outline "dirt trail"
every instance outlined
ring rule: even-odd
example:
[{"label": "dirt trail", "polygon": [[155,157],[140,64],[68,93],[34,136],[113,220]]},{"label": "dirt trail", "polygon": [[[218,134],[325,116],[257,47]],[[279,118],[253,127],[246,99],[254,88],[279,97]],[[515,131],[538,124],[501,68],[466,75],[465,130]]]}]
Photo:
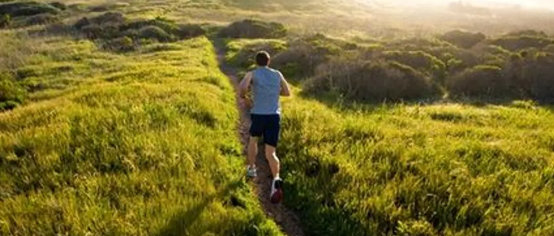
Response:
[{"label": "dirt trail", "polygon": [[[271,186],[272,175],[268,164],[264,156],[264,152],[263,145],[260,145],[256,162],[258,170],[258,176],[252,183],[255,187],[255,191],[262,206],[266,214],[274,220],[280,227],[283,232],[288,235],[304,235],[304,234],[300,226],[299,218],[291,211],[281,204],[272,204],[269,198],[269,194]],[[243,154],[246,155],[246,147],[248,142],[250,122],[249,112],[238,104],[238,92],[237,95],[237,106],[240,112],[240,122],[238,126],[238,130],[243,148]],[[236,69],[226,64],[225,57],[225,49],[217,42],[213,44],[216,47],[218,60],[221,69],[229,78],[237,92],[239,81]],[[286,190],[285,192],[285,200],[286,198]]]}]

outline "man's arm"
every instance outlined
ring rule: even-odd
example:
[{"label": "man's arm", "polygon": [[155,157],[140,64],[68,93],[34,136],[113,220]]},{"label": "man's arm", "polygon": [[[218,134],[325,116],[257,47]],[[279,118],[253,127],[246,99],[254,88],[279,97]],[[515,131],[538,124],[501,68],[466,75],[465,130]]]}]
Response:
[{"label": "man's arm", "polygon": [[280,95],[283,96],[287,97],[291,96],[290,87],[288,83],[282,74],[280,72],[281,80],[281,88]]},{"label": "man's arm", "polygon": [[251,83],[252,77],[252,72],[248,72],[244,77],[242,81],[240,82],[239,87],[239,96],[240,98],[244,98],[248,92]]}]

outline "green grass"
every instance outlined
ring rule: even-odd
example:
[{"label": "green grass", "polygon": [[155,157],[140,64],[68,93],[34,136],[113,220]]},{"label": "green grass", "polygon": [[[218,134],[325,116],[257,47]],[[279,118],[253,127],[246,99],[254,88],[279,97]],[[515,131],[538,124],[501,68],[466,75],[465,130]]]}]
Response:
[{"label": "green grass", "polygon": [[319,102],[299,98],[285,102],[282,140],[279,154],[282,160],[285,179],[292,189],[288,193],[287,206],[297,209],[311,234],[336,235],[415,234],[430,235],[444,234],[449,235],[550,235],[554,233],[554,205],[552,201],[554,194],[554,115],[549,107],[521,107],[520,102],[513,105],[491,105],[480,107],[456,104],[418,105],[362,105],[355,108],[328,107]]},{"label": "green grass", "polygon": [[[286,206],[297,211],[308,235],[524,235],[554,235],[554,169],[554,115],[552,107],[539,105],[530,101],[516,101],[495,105],[473,105],[469,103],[405,104],[357,104],[335,97],[306,96],[297,88],[298,96],[283,101],[283,128],[278,154],[281,159],[283,176],[287,185]],[[233,52],[250,45],[241,41],[227,43],[231,52],[227,59],[233,64]]]},{"label": "green grass", "polygon": [[280,234],[275,224],[266,218],[249,187],[242,178],[243,162],[235,129],[236,110],[232,87],[217,67],[214,50],[206,37],[164,45],[153,45],[137,52],[114,54],[98,50],[93,42],[62,38],[44,38],[38,41],[37,52],[29,57],[26,64],[16,69],[22,80],[36,89],[29,97],[27,104],[0,115],[0,235],[55,234],[81,235],[85,234],[166,235],[200,235],[206,233],[230,235],[267,235]]},{"label": "green grass", "polygon": [[[99,43],[64,34],[31,34],[44,26],[0,31],[0,74],[11,74],[10,87],[15,83],[29,91],[14,110],[0,112],[0,235],[280,235],[278,226],[266,217],[250,187],[243,179],[244,163],[236,132],[238,114],[231,85],[218,69],[214,49],[209,40],[204,37],[164,44],[147,42],[131,52],[117,53],[99,49]],[[466,102],[425,104],[354,104],[330,91],[325,97],[305,96],[301,88],[295,88],[296,97],[284,100],[283,130],[278,155],[282,158],[283,176],[286,182],[286,206],[297,211],[307,235],[554,235],[554,108],[527,101],[516,101],[493,105],[472,105]],[[307,40],[315,48],[341,55],[352,45],[333,38],[309,37],[304,33],[322,32],[352,40],[369,51],[399,48],[414,51],[427,44],[426,40],[378,41],[372,39],[408,38],[414,30],[420,35],[423,27],[389,28],[396,22],[357,4],[336,5],[340,1],[281,0],[265,6],[253,1],[214,0],[210,1],[132,1],[111,5],[104,1],[64,1],[71,7],[62,13],[63,23],[70,25],[82,17],[102,14],[89,12],[95,5],[121,12],[130,19],[166,17],[179,23],[208,23],[209,31],[235,20],[251,18],[283,22],[290,28],[291,35],[286,40],[227,40],[229,63],[244,69],[252,65],[251,52],[268,47],[276,51],[288,49],[295,40]],[[451,46],[427,45],[438,50],[433,55],[442,60],[458,57],[450,54]],[[289,68],[281,68],[285,73],[302,71],[307,66],[295,59]]]}]

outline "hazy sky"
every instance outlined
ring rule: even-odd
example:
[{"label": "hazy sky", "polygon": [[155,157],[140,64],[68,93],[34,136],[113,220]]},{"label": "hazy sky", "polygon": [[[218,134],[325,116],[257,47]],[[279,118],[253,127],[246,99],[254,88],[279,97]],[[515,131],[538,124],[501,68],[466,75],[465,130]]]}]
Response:
[{"label": "hazy sky", "polygon": [[475,1],[475,0],[472,2],[488,2],[495,3],[508,4],[519,5],[527,7],[539,8],[543,8],[543,7],[552,9],[553,7],[554,9],[554,1],[550,0],[485,0]]},{"label": "hazy sky", "polygon": [[[507,6],[509,5],[514,6],[518,5],[522,7],[529,8],[534,8],[547,9],[554,10],[554,0],[462,0],[462,2],[469,3],[473,4],[477,6],[481,5],[481,6],[485,5],[489,6],[493,5],[500,6]],[[372,2],[370,1],[378,2],[386,5],[390,3],[404,5],[423,5],[427,4],[432,5],[445,5],[452,2],[456,2],[460,0],[412,0],[408,1],[402,0],[366,0]]]}]

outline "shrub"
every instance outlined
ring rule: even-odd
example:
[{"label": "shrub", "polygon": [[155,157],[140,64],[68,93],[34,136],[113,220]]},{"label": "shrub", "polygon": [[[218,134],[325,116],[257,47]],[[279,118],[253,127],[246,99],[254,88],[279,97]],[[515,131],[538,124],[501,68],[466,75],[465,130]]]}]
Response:
[{"label": "shrub", "polygon": [[523,75],[522,81],[529,82],[529,91],[531,96],[536,99],[550,102],[554,101],[554,55],[550,53],[537,53],[534,58],[525,65],[522,73]]},{"label": "shrub", "polygon": [[279,53],[273,57],[272,64],[283,71],[288,77],[299,78],[312,76],[314,74],[315,68],[328,60],[328,57],[355,52],[359,56],[363,58],[365,51],[361,49],[355,44],[346,41],[330,38],[321,34],[316,34],[311,36],[295,40],[289,43],[290,45],[288,49]]},{"label": "shrub", "polygon": [[554,44],[550,44],[544,48],[544,51],[552,53],[554,53]]},{"label": "shrub", "polygon": [[272,59],[273,66],[280,69],[285,75],[293,77],[307,77],[313,75],[315,68],[322,63],[326,61],[329,54],[327,50],[315,47],[309,43],[302,40],[297,40],[292,42],[288,50],[282,52],[276,55]]},{"label": "shrub", "polygon": [[25,16],[29,16],[48,13],[53,14],[58,14],[61,10],[49,4],[35,2],[33,1],[28,2],[18,2],[2,4],[0,6],[0,15],[10,15],[13,17]]},{"label": "shrub", "polygon": [[273,39],[262,39],[250,40],[244,39],[246,40],[238,40],[231,42],[227,45],[229,48],[227,56],[227,60],[233,64],[233,65],[245,68],[251,67],[255,65],[254,55],[259,51],[267,51],[273,58],[279,53],[287,49],[286,42],[281,40]]},{"label": "shrub", "polygon": [[86,37],[94,39],[101,39],[110,40],[123,37],[128,37],[135,40],[138,39],[155,39],[162,42],[171,41],[178,39],[190,38],[205,34],[205,32],[200,26],[191,24],[183,25],[178,25],[171,21],[160,17],[154,19],[144,20],[138,20],[130,22],[127,22],[126,18],[120,13],[108,12],[93,18],[83,18],[74,24],[74,27],[82,32]]},{"label": "shrub", "polygon": [[48,24],[57,22],[60,20],[58,16],[49,13],[46,13],[42,14],[31,16],[26,19],[25,20],[25,25],[33,25]]},{"label": "shrub", "polygon": [[91,25],[84,26],[81,30],[81,31],[87,38],[94,39],[110,39],[118,36],[119,32],[118,27],[115,25],[103,25],[103,26],[95,24],[91,24]]},{"label": "shrub", "polygon": [[255,20],[246,19],[241,21],[235,22],[224,28],[220,30],[219,35],[220,37],[237,38],[278,38],[285,37],[287,33],[286,29],[283,24],[272,22],[266,22]]},{"label": "shrub", "polygon": [[0,73],[0,111],[5,110],[12,109],[16,106],[24,101],[25,91],[12,77],[4,73]]},{"label": "shrub", "polygon": [[172,34],[175,33],[179,31],[179,27],[173,22],[163,18],[158,17],[154,19],[144,20],[139,20],[135,21],[122,25],[121,30],[123,31],[135,29],[133,30],[139,30],[147,26],[154,26],[159,28],[163,30],[168,33]]},{"label": "shrub", "polygon": [[446,64],[437,58],[425,52],[421,51],[388,51],[384,53],[384,57],[388,60],[396,61],[409,66],[416,69],[421,72],[433,77],[435,81],[442,83],[446,75]]},{"label": "shrub", "polygon": [[145,39],[155,39],[161,42],[166,42],[172,40],[172,36],[162,29],[156,26],[145,26],[139,30],[139,37]]},{"label": "shrub", "polygon": [[87,38],[96,39],[111,39],[119,37],[121,35],[120,30],[120,26],[126,22],[125,17],[120,13],[109,12],[104,14],[91,18],[84,17],[74,24],[74,27],[82,32]]},{"label": "shrub", "polygon": [[9,14],[4,14],[0,15],[0,28],[5,28],[11,26],[12,22],[11,17]]},{"label": "shrub", "polygon": [[61,10],[66,10],[67,8],[67,7],[64,3],[58,2],[53,2],[51,3],[50,4],[50,5]]},{"label": "shrub", "polygon": [[518,31],[512,32],[507,34],[507,36],[530,36],[541,37],[545,38],[549,36],[544,32],[543,31],[529,30],[520,30],[522,31]]},{"label": "shrub", "polygon": [[493,40],[492,44],[498,45],[502,47],[511,51],[515,51],[524,49],[533,48],[543,48],[549,45],[554,43],[552,39],[540,36],[528,35],[522,35],[520,36],[505,36],[495,40]]},{"label": "shrub", "polygon": [[440,37],[443,40],[451,43],[459,47],[464,48],[471,48],[477,44],[477,43],[481,42],[486,38],[484,34],[480,33],[476,33],[466,32],[458,30],[454,30],[446,33]]},{"label": "shrub", "polygon": [[135,46],[132,38],[125,36],[124,36],[109,41],[105,46],[105,48],[110,49],[116,51],[130,51],[135,49]]},{"label": "shrub", "polygon": [[491,97],[504,97],[510,95],[510,81],[502,75],[502,69],[496,66],[483,65],[479,65],[472,68],[464,70],[464,71],[453,76],[447,80],[447,85],[448,89],[452,95],[459,96],[459,95],[466,96]]},{"label": "shrub", "polygon": [[124,24],[126,20],[124,16],[120,13],[113,12],[109,12],[92,18],[89,18],[85,17],[81,19],[74,24],[74,27],[80,30],[81,29],[87,26],[92,25],[97,25],[102,26],[107,24],[114,25],[118,25]]},{"label": "shrub", "polygon": [[336,91],[349,98],[359,100],[397,100],[423,98],[436,94],[437,90],[432,85],[429,78],[423,74],[408,66],[395,62],[380,61],[376,62],[360,61],[353,62],[347,59],[342,58],[340,59],[334,59],[329,62],[324,64],[317,69],[317,75],[306,84],[306,91],[318,94],[319,91]]},{"label": "shrub", "polygon": [[112,10],[129,6],[129,3],[119,2],[117,3],[111,3],[94,6],[90,7],[89,10],[93,12],[100,12]]},{"label": "shrub", "polygon": [[178,31],[175,33],[178,38],[182,39],[186,39],[200,36],[206,34],[206,32],[201,26],[192,24],[183,24],[178,26]]}]

